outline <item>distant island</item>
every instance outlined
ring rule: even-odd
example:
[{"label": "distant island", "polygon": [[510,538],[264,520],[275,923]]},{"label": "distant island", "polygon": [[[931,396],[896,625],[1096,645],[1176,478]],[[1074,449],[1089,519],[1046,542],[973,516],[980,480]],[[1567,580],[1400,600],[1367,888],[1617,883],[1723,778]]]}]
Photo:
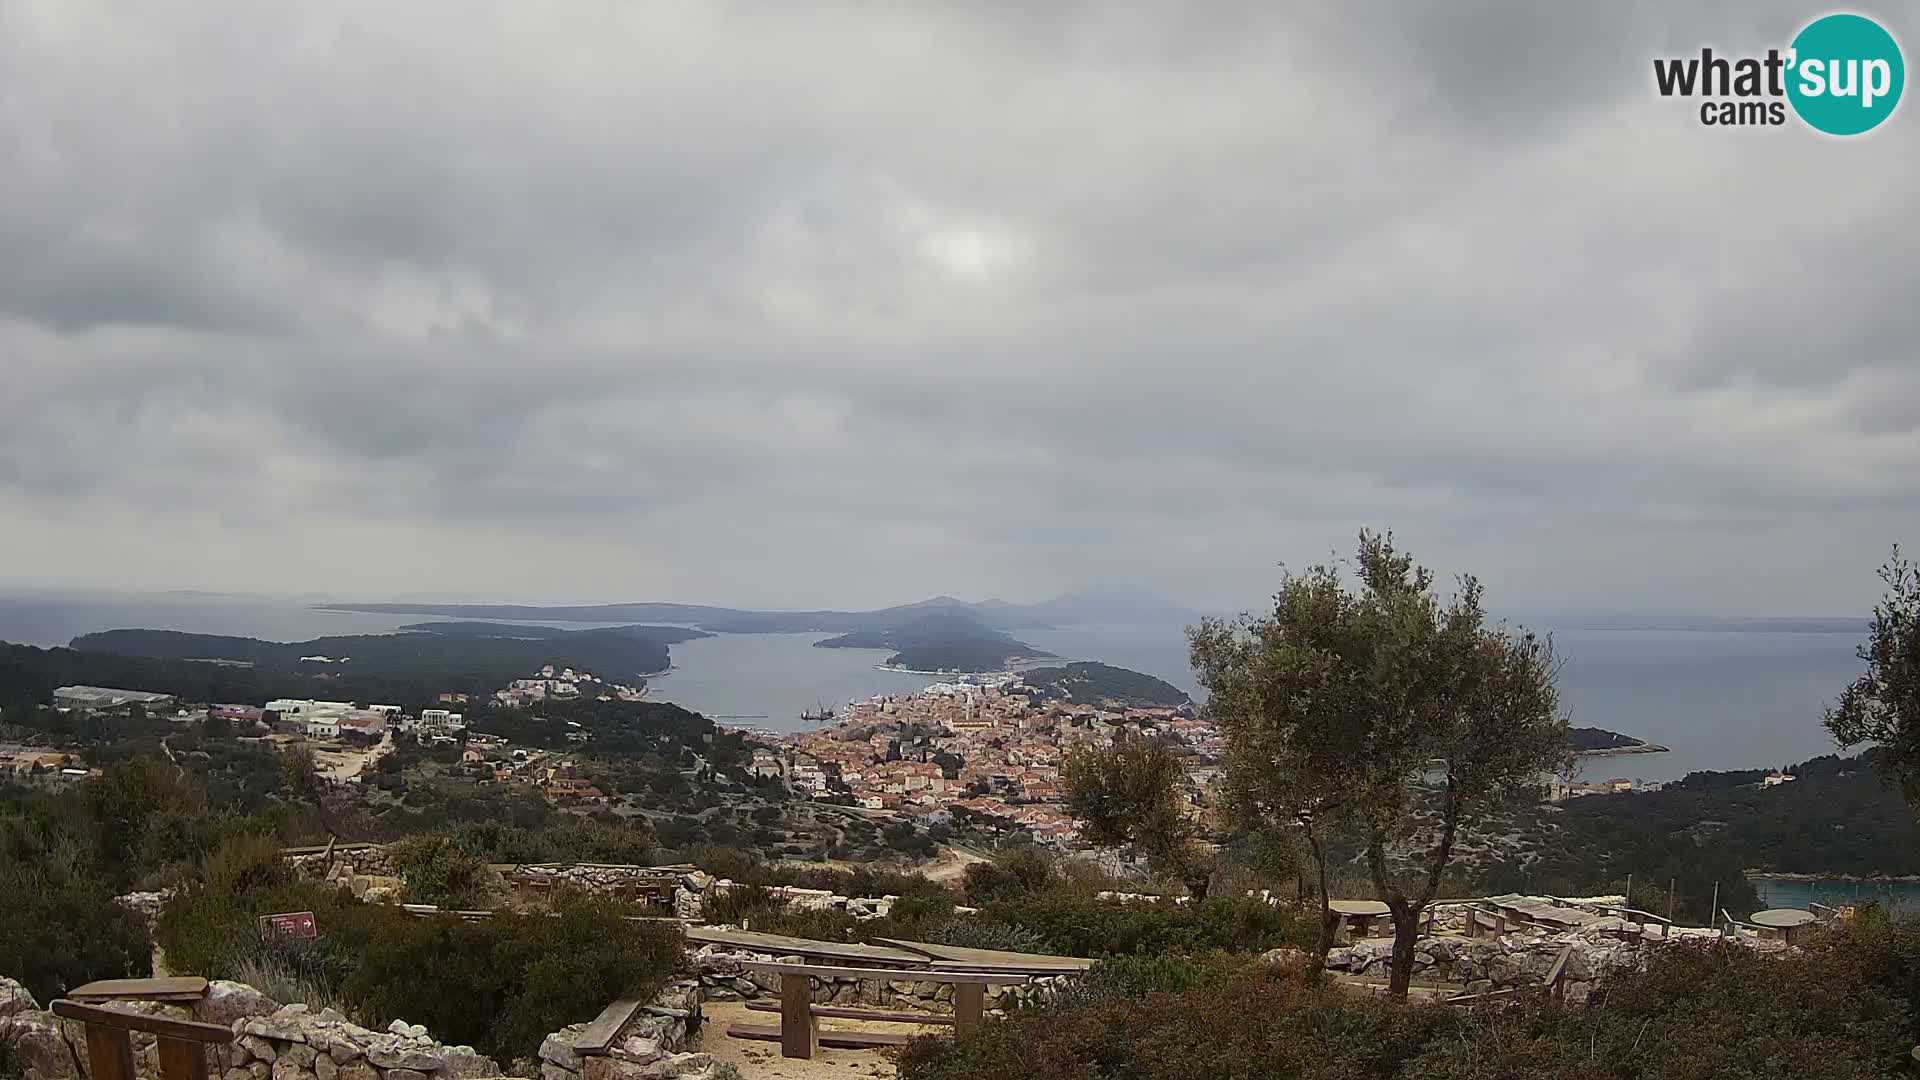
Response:
[{"label": "distant island", "polygon": [[1057,698],[1076,704],[1114,704],[1135,708],[1176,707],[1192,703],[1189,696],[1174,685],[1151,675],[1098,662],[1076,661],[1059,667],[1032,668],[1021,673],[1022,681],[1044,698]]},{"label": "distant island", "polygon": [[893,654],[884,664],[887,668],[932,673],[977,673],[1007,670],[1014,659],[1049,659],[1053,655],[992,628],[967,612],[947,611],[910,618],[896,624],[848,633],[814,643],[821,648],[891,649]]},{"label": "distant island", "polygon": [[1669,748],[1629,736],[1599,728],[1587,727],[1569,728],[1570,741],[1576,753],[1592,756],[1603,756],[1624,754],[1668,752]]},{"label": "distant island", "polygon": [[1041,629],[1074,624],[1185,624],[1199,618],[1197,613],[1132,586],[1103,586],[1028,604],[992,599],[972,603],[944,595],[915,603],[868,611],[813,610],[807,611],[754,610],[679,603],[643,602],[594,605],[538,606],[505,604],[335,603],[316,605],[321,610],[442,616],[448,618],[575,622],[681,623],[717,633],[849,633],[887,630],[927,615],[961,614],[995,630]]}]

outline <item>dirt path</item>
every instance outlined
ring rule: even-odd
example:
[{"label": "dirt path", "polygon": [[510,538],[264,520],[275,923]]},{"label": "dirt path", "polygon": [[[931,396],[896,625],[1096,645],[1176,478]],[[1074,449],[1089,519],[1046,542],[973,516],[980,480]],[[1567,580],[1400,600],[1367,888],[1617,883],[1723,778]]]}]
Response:
[{"label": "dirt path", "polygon": [[931,880],[942,882],[956,881],[964,876],[966,868],[971,865],[988,861],[981,857],[951,846],[943,846],[939,851],[935,861],[931,864],[920,869],[922,874]]},{"label": "dirt path", "polygon": [[[890,1053],[872,1050],[821,1049],[812,1060],[787,1059],[780,1056],[779,1043],[732,1038],[725,1033],[728,1026],[736,1021],[768,1026],[779,1022],[776,1014],[748,1011],[741,1002],[705,1002],[700,1042],[694,1049],[711,1054],[716,1061],[733,1064],[747,1080],[858,1080],[869,1077],[892,1078],[898,1074]],[[862,1021],[822,1019],[819,1024],[823,1030],[845,1028],[920,1034],[935,1030],[919,1026]]]}]

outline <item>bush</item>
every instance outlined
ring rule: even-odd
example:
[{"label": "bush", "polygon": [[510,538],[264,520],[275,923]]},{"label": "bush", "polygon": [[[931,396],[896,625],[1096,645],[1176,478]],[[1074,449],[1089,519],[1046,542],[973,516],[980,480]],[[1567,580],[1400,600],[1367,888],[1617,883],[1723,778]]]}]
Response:
[{"label": "bush", "polygon": [[1177,953],[1154,955],[1115,956],[1100,961],[1081,979],[1069,984],[1068,994],[1074,1002],[1085,1004],[1116,997],[1141,998],[1153,993],[1181,993],[1202,990],[1219,990],[1254,974],[1248,958],[1217,951],[1196,955]]},{"label": "bush", "polygon": [[[485,920],[413,917],[397,906],[361,904],[345,892],[297,884],[259,888],[241,895],[223,894],[203,884],[175,897],[160,915],[160,937],[173,969],[248,982],[284,1001],[302,1001],[316,1008],[333,1003],[360,1022],[379,1029],[396,1017],[423,1024],[442,1042],[470,1044],[502,1061],[531,1056],[546,1033],[591,1018],[610,1001],[628,995],[651,996],[674,974],[680,962],[679,928],[669,923],[628,921],[620,904],[605,898],[561,896],[551,914],[502,913]],[[314,941],[262,940],[254,920],[263,913],[314,910],[321,937]]]},{"label": "bush", "polygon": [[390,860],[405,882],[405,893],[410,900],[449,909],[469,909],[484,906],[487,897],[489,872],[487,864],[450,835],[430,835],[410,838],[388,846]]},{"label": "bush", "polygon": [[991,862],[971,864],[966,868],[963,879],[963,892],[969,905],[982,906],[992,902],[1009,900],[1046,889],[1054,882],[1053,866],[1045,856],[1033,848],[1023,848],[999,856]]},{"label": "bush", "polygon": [[[1509,1080],[1546,1076],[1577,1080],[1719,1080],[1730,1077],[1857,1080],[1902,1074],[1913,1042],[1905,1000],[1881,980],[1906,980],[1911,928],[1868,927],[1787,957],[1716,944],[1652,949],[1646,971],[1621,973],[1601,984],[1584,1007],[1532,1002],[1470,1015],[1444,1006],[1365,998],[1259,972],[1236,976],[1228,958],[1145,957],[1101,964],[1089,980],[1108,994],[1067,995],[950,1040],[916,1040],[902,1057],[900,1080],[1006,1080],[1037,1075],[1056,1080],[1178,1080],[1198,1076],[1264,1080]],[[1156,990],[1184,983],[1198,987],[1171,994]]]},{"label": "bush", "polygon": [[625,996],[651,997],[671,978],[679,965],[681,944],[678,928],[668,923],[626,921],[619,906],[602,898],[564,898],[553,915],[500,914],[491,919],[470,922],[450,917],[421,919],[404,916],[386,921],[360,951],[359,964],[345,982],[345,995],[355,1013],[373,1022],[396,1016],[424,1024],[443,1042],[470,1044],[502,1062],[532,1055],[547,1032],[591,1018],[609,1002]]},{"label": "bush", "polygon": [[1459,1028],[1461,1020],[1442,1006],[1406,1007],[1331,991],[1312,991],[1282,982],[1254,980],[1227,989],[1137,997],[1116,996],[1084,1006],[1070,1002],[1023,1011],[950,1040],[916,1039],[902,1055],[900,1080],[1004,1080],[1037,1076],[1057,1080],[1086,1080],[1123,1075],[1132,1080],[1202,1077],[1275,1078],[1315,1077],[1378,1080],[1398,1076],[1398,1067],[1430,1039]]},{"label": "bush", "polygon": [[88,839],[51,817],[25,813],[0,815],[0,972],[20,980],[42,1003],[75,986],[100,978],[145,976],[151,972],[152,941],[141,917],[114,901],[112,890],[94,873]]},{"label": "bush", "polygon": [[1025,929],[1039,938],[1051,951],[1072,956],[1095,957],[1141,953],[1224,951],[1258,952],[1283,945],[1307,946],[1314,933],[1311,918],[1250,898],[1223,897],[1188,903],[1101,900],[1059,888],[985,906],[980,914],[989,920]]}]

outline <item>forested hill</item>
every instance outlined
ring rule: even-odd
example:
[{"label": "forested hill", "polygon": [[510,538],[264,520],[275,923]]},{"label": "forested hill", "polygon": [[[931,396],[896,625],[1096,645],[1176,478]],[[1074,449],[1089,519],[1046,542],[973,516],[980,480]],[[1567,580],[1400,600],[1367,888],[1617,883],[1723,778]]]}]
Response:
[{"label": "forested hill", "polygon": [[1190,703],[1189,695],[1172,684],[1150,675],[1097,662],[1078,661],[1063,666],[1030,669],[1022,673],[1023,682],[1045,697],[1060,698],[1076,704],[1112,703],[1130,707],[1175,707]]},{"label": "forested hill", "polygon": [[989,627],[968,613],[947,612],[920,616],[895,625],[849,633],[814,643],[816,647],[885,649],[894,651],[887,664],[917,671],[987,672],[1005,670],[1012,658],[1044,658],[1052,655]]},{"label": "forested hill", "polygon": [[[534,627],[497,628],[505,637],[471,625],[446,631],[328,637],[293,643],[157,630],[117,630],[79,636],[67,650],[8,646],[0,656],[0,704],[45,703],[56,686],[76,683],[112,686],[174,694],[187,700],[259,702],[277,696],[316,696],[417,705],[447,691],[486,694],[549,663],[589,671],[609,682],[642,683],[646,674],[669,666],[669,644],[707,635],[692,629],[642,626],[576,631]],[[327,662],[301,659],[314,656],[328,657]]]},{"label": "forested hill", "polygon": [[1762,783],[1771,770],[1697,772],[1661,790],[1574,798],[1550,813],[1538,814],[1522,834],[1526,860],[1506,859],[1476,885],[1492,891],[1531,890],[1563,895],[1584,895],[1619,887],[1631,873],[1640,882],[1678,881],[1683,911],[1692,902],[1703,912],[1714,882],[1734,883],[1744,871],[1860,877],[1920,875],[1920,826],[1896,789],[1885,784],[1873,766],[1876,750],[1854,757],[1821,757],[1786,768],[1797,779],[1769,786]]}]

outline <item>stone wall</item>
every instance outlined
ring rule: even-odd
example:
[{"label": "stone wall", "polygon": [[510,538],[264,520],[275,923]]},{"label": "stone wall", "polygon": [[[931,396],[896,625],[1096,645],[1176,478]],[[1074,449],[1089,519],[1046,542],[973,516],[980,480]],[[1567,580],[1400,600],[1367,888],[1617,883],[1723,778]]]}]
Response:
[{"label": "stone wall", "polygon": [[[854,1005],[943,1015],[953,1013],[953,985],[919,978],[913,970],[901,970],[897,979],[814,978],[813,999],[816,1004]],[[703,993],[710,1000],[778,999],[779,975],[748,970],[742,965],[749,961],[820,965],[822,961],[798,956],[779,956],[708,944],[690,954],[690,962],[699,977]],[[1008,1005],[1020,1001],[1045,999],[1054,994],[1059,983],[1072,976],[1043,976],[1022,985],[986,987],[986,1002],[989,1012],[1003,1013]]]},{"label": "stone wall", "polygon": [[515,867],[505,875],[509,885],[524,887],[538,885],[562,884],[591,893],[614,893],[637,886],[671,884],[673,891],[673,907],[676,916],[690,922],[701,922],[707,892],[714,884],[710,875],[696,869],[660,868],[631,865],[576,863],[572,864],[526,864]]},{"label": "stone wall", "polygon": [[361,1027],[331,1009],[311,1010],[304,1004],[290,1004],[265,1015],[234,1021],[236,1036],[222,1080],[469,1080],[502,1075],[498,1065],[467,1046],[445,1046],[434,1041],[424,1027],[395,1019],[384,1032]]},{"label": "stone wall", "polygon": [[[230,1026],[237,1038],[229,1047],[209,1047],[209,1074],[217,1080],[473,1080],[504,1075],[499,1065],[467,1046],[446,1046],[433,1040],[424,1027],[396,1019],[383,1032],[361,1027],[331,1009],[314,1010],[301,1003],[282,1006],[244,984],[215,980],[204,999],[196,1003],[118,1002],[109,1007],[122,1011]],[[701,985],[691,978],[670,985],[619,1032],[609,1056],[583,1059],[572,1051],[572,1041],[587,1025],[575,1024],[549,1035],[540,1048],[539,1080],[652,1080],[655,1076],[713,1080],[727,1074],[705,1054],[680,1052],[700,1031]],[[89,1080],[84,1025],[45,1013],[21,984],[0,976],[0,1041],[24,1067],[24,1080]],[[138,1080],[161,1080],[154,1035],[132,1034]]]},{"label": "stone wall", "polygon": [[385,847],[381,845],[366,844],[337,848],[331,853],[317,852],[286,856],[286,860],[301,876],[315,880],[326,879],[336,866],[347,866],[352,873],[368,877],[398,877],[399,873]]},{"label": "stone wall", "polygon": [[696,1039],[701,1025],[701,987],[698,980],[684,980],[669,985],[619,1029],[605,1055],[581,1055],[576,1048],[576,1041],[589,1024],[574,1024],[548,1035],[539,1048],[541,1080],[648,1080],[655,1077],[713,1078],[725,1073],[706,1053],[684,1052],[684,1048]]},{"label": "stone wall", "polygon": [[[1421,937],[1416,944],[1414,977],[1460,984],[1468,994],[1541,984],[1563,951],[1572,949],[1564,972],[1566,1000],[1584,1002],[1594,980],[1613,968],[1637,962],[1636,944],[1595,934],[1520,932],[1476,938],[1448,936]],[[1332,950],[1327,960],[1330,969],[1385,978],[1392,951],[1391,939],[1370,939]]]}]

